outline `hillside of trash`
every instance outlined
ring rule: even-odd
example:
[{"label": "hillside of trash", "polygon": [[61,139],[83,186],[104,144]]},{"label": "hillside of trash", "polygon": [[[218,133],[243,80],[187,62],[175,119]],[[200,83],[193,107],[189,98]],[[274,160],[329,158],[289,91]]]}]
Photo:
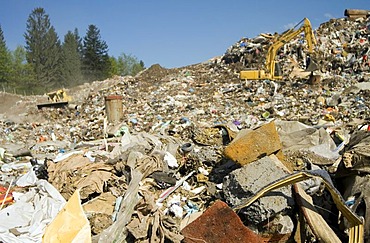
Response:
[{"label": "hillside of trash", "polygon": [[314,32],[317,42],[314,53],[310,56],[319,69],[308,71],[304,35],[299,35],[280,49],[278,55],[283,75],[283,80],[240,80],[239,72],[245,69],[263,69],[267,52],[274,39],[271,34],[265,33],[253,38],[242,38],[230,46],[225,53],[201,63],[170,69],[155,64],[135,76],[118,77],[86,84],[64,91],[73,99],[60,107],[39,105],[51,103],[46,95],[24,96],[1,92],[0,119],[0,242],[365,242],[370,240],[370,171],[369,167],[370,155],[370,98],[370,17],[332,19],[320,25]]}]

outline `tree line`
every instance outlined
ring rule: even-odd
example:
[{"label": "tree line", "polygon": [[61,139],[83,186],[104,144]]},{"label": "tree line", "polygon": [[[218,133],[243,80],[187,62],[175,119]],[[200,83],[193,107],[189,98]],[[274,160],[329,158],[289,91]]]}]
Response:
[{"label": "tree line", "polygon": [[143,61],[139,60],[134,55],[122,53],[118,58],[108,55],[108,44],[100,37],[100,30],[94,25],[89,25],[86,34],[83,38],[79,35],[77,27],[73,31],[69,31],[65,34],[63,42],[60,41],[55,29],[51,24],[49,16],[43,8],[35,8],[28,17],[24,35],[25,41],[25,46],[18,46],[15,50],[11,51],[7,48],[5,38],[0,24],[0,87],[2,91],[13,92],[24,94],[41,94],[55,89],[64,88],[69,88],[83,83],[106,79],[118,75],[123,76],[136,74],[145,68]]}]

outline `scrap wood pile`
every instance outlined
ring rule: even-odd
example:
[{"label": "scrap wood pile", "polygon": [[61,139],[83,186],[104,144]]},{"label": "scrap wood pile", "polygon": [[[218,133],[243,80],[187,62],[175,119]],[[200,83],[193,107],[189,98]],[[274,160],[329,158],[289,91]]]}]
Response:
[{"label": "scrap wood pile", "polygon": [[[1,93],[2,99],[11,98],[11,104],[0,117],[1,204],[0,241],[7,242],[155,242],[246,242],[284,242],[288,241],[307,242],[358,242],[369,239],[370,206],[368,185],[369,175],[369,65],[367,56],[369,48],[368,18],[335,19],[323,24],[316,30],[319,46],[320,79],[318,83],[307,83],[307,72],[296,72],[306,65],[296,52],[300,37],[290,43],[280,57],[285,71],[284,81],[258,80],[240,81],[237,72],[242,59],[234,59],[232,63],[225,61],[234,52],[261,54],[269,43],[265,35],[233,45],[221,58],[181,68],[167,69],[155,64],[135,77],[117,77],[68,90],[75,103],[64,108],[45,108],[38,110],[36,104],[41,97],[24,97]],[[110,121],[107,116],[107,96],[111,95],[120,97],[122,116],[118,121]]]}]

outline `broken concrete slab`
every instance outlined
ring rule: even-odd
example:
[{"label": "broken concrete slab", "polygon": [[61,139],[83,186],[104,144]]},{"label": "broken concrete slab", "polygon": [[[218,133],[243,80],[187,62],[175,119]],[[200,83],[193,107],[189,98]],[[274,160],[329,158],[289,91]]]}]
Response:
[{"label": "broken concrete slab", "polygon": [[[279,162],[282,163],[273,155],[274,159],[266,157],[246,165],[239,169],[235,170],[225,177],[223,184],[223,190],[227,203],[234,206],[240,204],[243,200],[253,196],[258,191],[276,180],[289,174]],[[292,197],[292,192],[290,187],[285,187],[278,190],[275,190],[264,197],[263,197],[246,209],[245,213],[248,221],[253,224],[257,225],[279,213],[285,211],[289,211],[294,204],[294,200]]]},{"label": "broken concrete slab", "polygon": [[274,153],[278,152],[282,147],[282,145],[278,134],[274,122],[270,122],[254,130],[241,130],[237,135],[235,139],[225,148],[224,152],[225,156],[231,159],[241,165],[245,165],[262,157]]}]

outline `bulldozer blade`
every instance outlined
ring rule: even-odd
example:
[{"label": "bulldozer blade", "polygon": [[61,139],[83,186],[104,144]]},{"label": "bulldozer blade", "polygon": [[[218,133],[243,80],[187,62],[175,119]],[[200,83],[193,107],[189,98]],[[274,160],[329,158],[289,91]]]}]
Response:
[{"label": "bulldozer blade", "polygon": [[68,104],[68,102],[51,102],[53,103],[49,103],[37,104],[38,109],[47,108],[65,108]]}]

